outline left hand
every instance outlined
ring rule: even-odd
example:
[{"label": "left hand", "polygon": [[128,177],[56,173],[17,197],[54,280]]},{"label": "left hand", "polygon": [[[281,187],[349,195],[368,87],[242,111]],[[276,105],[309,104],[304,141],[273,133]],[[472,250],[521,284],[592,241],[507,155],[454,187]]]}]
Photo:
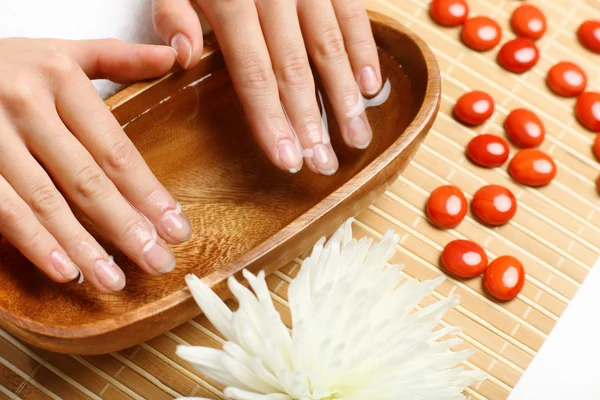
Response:
[{"label": "left hand", "polygon": [[[353,115],[360,98],[359,87],[362,94],[373,95],[380,90],[382,83],[378,54],[367,13],[361,0],[195,0],[216,34],[233,82],[255,136],[267,155],[277,167],[294,173],[302,167],[302,155],[296,144],[296,139],[304,150],[305,163],[314,172],[329,176],[337,171],[338,160],[324,130],[316,97],[315,82],[310,70],[309,57],[315,66],[332,105],[343,139],[349,147],[365,149],[372,140],[372,132],[365,113]],[[203,44],[200,22],[190,0],[154,0],[154,26],[162,38],[176,50],[179,64],[186,69],[194,67],[200,60]],[[282,102],[292,127],[290,127],[283,110]]]}]

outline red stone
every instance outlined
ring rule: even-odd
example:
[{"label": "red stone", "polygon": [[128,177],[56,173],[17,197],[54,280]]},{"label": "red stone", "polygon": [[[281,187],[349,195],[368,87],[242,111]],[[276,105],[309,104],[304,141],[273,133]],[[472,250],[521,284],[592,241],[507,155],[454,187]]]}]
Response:
[{"label": "red stone", "polygon": [[556,165],[550,156],[537,149],[526,149],[518,152],[513,158],[509,164],[508,171],[512,178],[516,181],[522,184],[534,187],[543,186],[548,184],[555,178],[557,171]]},{"label": "red stone", "polygon": [[594,132],[600,132],[600,93],[594,92],[583,92],[578,98],[575,107],[575,114],[580,123],[586,128]]},{"label": "red stone", "polygon": [[464,195],[460,189],[454,186],[446,185],[437,188],[431,193],[426,205],[426,211],[429,218],[433,224],[441,228],[452,228],[458,225],[464,218],[467,212],[467,201]]},{"label": "red stone", "polygon": [[464,23],[461,33],[461,38],[464,44],[470,48],[477,51],[487,51],[492,49],[498,45],[502,36],[502,31],[498,23],[492,19],[487,17],[476,17],[469,19]]},{"label": "red stone", "polygon": [[447,244],[444,249],[441,256],[441,261],[443,266],[450,274],[462,278],[472,278],[482,274],[486,270],[488,259],[486,254],[482,247],[472,241],[464,240],[456,240]]},{"label": "red stone", "polygon": [[499,167],[507,161],[509,154],[509,147],[505,140],[495,135],[489,134],[481,134],[472,139],[467,146],[467,154],[470,160],[476,164],[487,168]]},{"label": "red stone", "polygon": [[593,146],[593,152],[597,159],[600,161],[600,134],[597,134]]},{"label": "red stone", "polygon": [[540,9],[532,5],[525,4],[516,8],[511,17],[511,26],[514,32],[519,36],[528,38],[534,40],[540,39],[546,31],[547,25],[546,17]]},{"label": "red stone", "polygon": [[506,301],[513,299],[521,292],[525,282],[525,271],[521,262],[514,257],[510,256],[501,256],[489,264],[485,272],[484,279],[484,284],[489,294],[499,300]]},{"label": "red stone", "polygon": [[577,65],[569,62],[560,62],[550,69],[547,76],[547,85],[553,92],[561,96],[568,97],[572,97],[580,95],[585,89],[587,85],[587,77],[584,71]]},{"label": "red stone", "polygon": [[525,109],[515,109],[505,118],[504,127],[507,135],[512,142],[521,147],[530,148],[539,146],[544,140],[546,132],[544,125],[537,115],[532,111]]},{"label": "red stone", "polygon": [[497,58],[499,65],[510,72],[517,73],[523,73],[533,68],[537,63],[539,59],[539,51],[534,41],[527,38],[520,37],[504,43],[499,52]]},{"label": "red stone", "polygon": [[487,93],[480,91],[474,91],[465,94],[458,99],[454,109],[454,113],[458,120],[465,124],[474,126],[482,124],[491,117],[495,109],[494,100]]},{"label": "red stone", "polygon": [[583,23],[580,26],[577,33],[579,39],[583,46],[587,48],[587,49],[596,53],[600,53],[600,21],[596,20],[588,20]]},{"label": "red stone", "polygon": [[466,0],[432,0],[430,7],[430,14],[433,20],[439,24],[445,26],[449,26],[449,27],[461,25],[467,20],[469,12],[469,8]]},{"label": "red stone", "polygon": [[481,188],[476,192],[472,200],[471,207],[473,212],[477,218],[486,224],[493,226],[503,225],[509,222],[515,214],[517,209],[517,202],[515,197],[511,191],[504,187],[497,185],[489,185]]}]

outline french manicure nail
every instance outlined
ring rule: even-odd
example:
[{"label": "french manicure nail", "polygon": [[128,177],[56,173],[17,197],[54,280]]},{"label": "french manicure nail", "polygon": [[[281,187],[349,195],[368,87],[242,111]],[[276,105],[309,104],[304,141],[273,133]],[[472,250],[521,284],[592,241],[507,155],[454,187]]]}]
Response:
[{"label": "french manicure nail", "polygon": [[291,173],[297,173],[302,167],[303,160],[300,152],[298,148],[291,140],[287,139],[283,139],[279,141],[277,148],[277,156],[280,161],[287,170]]},{"label": "french manicure nail", "polygon": [[376,75],[375,71],[372,66],[367,66],[362,70],[360,78],[362,89],[363,92],[370,95],[374,95],[380,90],[381,84],[378,79]]},{"label": "french manicure nail", "polygon": [[108,261],[100,259],[96,261],[94,265],[94,272],[98,281],[106,288],[112,290],[117,291],[123,289],[125,285],[125,279],[123,274],[119,271],[118,271],[116,266],[112,260]]},{"label": "french manicure nail", "polygon": [[318,143],[313,146],[313,161],[316,168],[321,174],[329,176],[334,174],[337,170],[339,166],[336,156],[333,153],[327,146],[322,143]]},{"label": "french manicure nail", "polygon": [[174,255],[170,249],[170,248],[163,247],[160,243],[156,242],[154,244],[144,251],[144,256],[147,263],[149,267],[156,271],[160,273],[166,273],[170,272],[174,269],[176,265],[176,261]]},{"label": "french manicure nail", "polygon": [[349,126],[349,135],[352,145],[358,149],[364,149],[368,147],[372,139],[372,131],[370,127],[366,121],[360,115],[351,119]]},{"label": "french manicure nail", "polygon": [[188,240],[191,236],[192,232],[190,224],[186,216],[181,211],[177,212],[177,210],[170,210],[165,213],[160,220],[160,224],[162,228],[171,239],[175,242],[183,242]]},{"label": "french manicure nail", "polygon": [[177,33],[172,39],[170,45],[175,51],[177,55],[178,60],[182,68],[187,69],[191,61],[192,51],[192,47],[190,42],[188,38],[182,33]]},{"label": "french manicure nail", "polygon": [[56,250],[51,255],[52,264],[55,270],[66,279],[71,280],[75,279],[79,275],[79,271],[73,264],[65,252]]}]

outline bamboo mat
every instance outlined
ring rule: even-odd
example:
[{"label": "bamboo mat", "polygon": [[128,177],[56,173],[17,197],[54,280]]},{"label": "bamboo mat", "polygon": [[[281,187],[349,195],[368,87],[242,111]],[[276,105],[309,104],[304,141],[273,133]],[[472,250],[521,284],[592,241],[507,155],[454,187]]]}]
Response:
[{"label": "bamboo mat", "polygon": [[[370,209],[359,216],[355,230],[357,236],[379,237],[391,226],[403,236],[393,262],[406,264],[405,273],[422,280],[439,276],[438,258],[444,245],[455,238],[470,238],[483,245],[491,258],[505,254],[520,257],[528,274],[524,289],[517,299],[502,305],[489,300],[483,292],[480,279],[461,281],[448,279],[424,304],[440,299],[452,293],[461,294],[461,304],[446,316],[444,323],[463,327],[464,348],[476,349],[476,353],[464,366],[483,370],[490,375],[489,379],[465,392],[469,399],[505,399],[533,358],[600,253],[600,199],[594,185],[600,166],[591,153],[593,135],[581,128],[573,118],[573,100],[560,99],[549,93],[544,84],[545,73],[556,61],[567,60],[580,64],[588,72],[591,90],[600,90],[600,59],[584,50],[576,41],[574,33],[583,19],[600,17],[600,7],[595,0],[530,1],[543,9],[549,20],[549,31],[539,43],[542,57],[535,69],[521,76],[505,73],[495,63],[496,50],[483,55],[469,50],[458,41],[459,29],[440,28],[430,21],[427,14],[428,0],[373,0],[367,2],[370,8],[398,19],[423,38],[433,50],[439,62],[443,79],[443,98],[440,116],[424,144],[406,171]],[[221,386],[205,379],[174,355],[176,344],[219,345],[222,341],[212,326],[201,316],[145,343],[118,353],[89,357],[59,355],[27,346],[0,330],[0,399],[87,399],[165,399],[183,395],[222,399]],[[479,132],[503,133],[502,123],[509,111],[519,106],[536,110],[547,127],[548,136],[541,148],[553,156],[560,170],[553,184],[541,189],[524,188],[512,182],[504,169],[481,169],[468,162],[463,153],[467,142]],[[455,230],[437,231],[426,222],[422,210],[429,191],[448,182],[462,187],[469,199],[480,186],[490,183],[505,185],[519,198],[519,211],[511,224],[495,229],[484,228],[470,216]],[[467,90],[484,89],[496,99],[498,111],[482,129],[471,130],[458,124],[450,117],[455,100]],[[290,322],[286,299],[288,283],[298,270],[298,259],[268,277],[270,291],[286,323]],[[505,39],[512,36],[508,28],[508,19],[512,10],[522,2],[513,0],[469,0],[473,13],[495,17],[505,30]]]}]

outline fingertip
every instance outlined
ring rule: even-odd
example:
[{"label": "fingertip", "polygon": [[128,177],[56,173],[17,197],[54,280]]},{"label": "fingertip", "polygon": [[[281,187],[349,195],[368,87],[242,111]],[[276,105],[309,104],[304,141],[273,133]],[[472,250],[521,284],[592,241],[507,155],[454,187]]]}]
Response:
[{"label": "fingertip", "polygon": [[381,90],[382,84],[382,80],[380,72],[370,65],[363,68],[360,72],[357,79],[362,93],[366,95],[372,96],[377,94]]}]

